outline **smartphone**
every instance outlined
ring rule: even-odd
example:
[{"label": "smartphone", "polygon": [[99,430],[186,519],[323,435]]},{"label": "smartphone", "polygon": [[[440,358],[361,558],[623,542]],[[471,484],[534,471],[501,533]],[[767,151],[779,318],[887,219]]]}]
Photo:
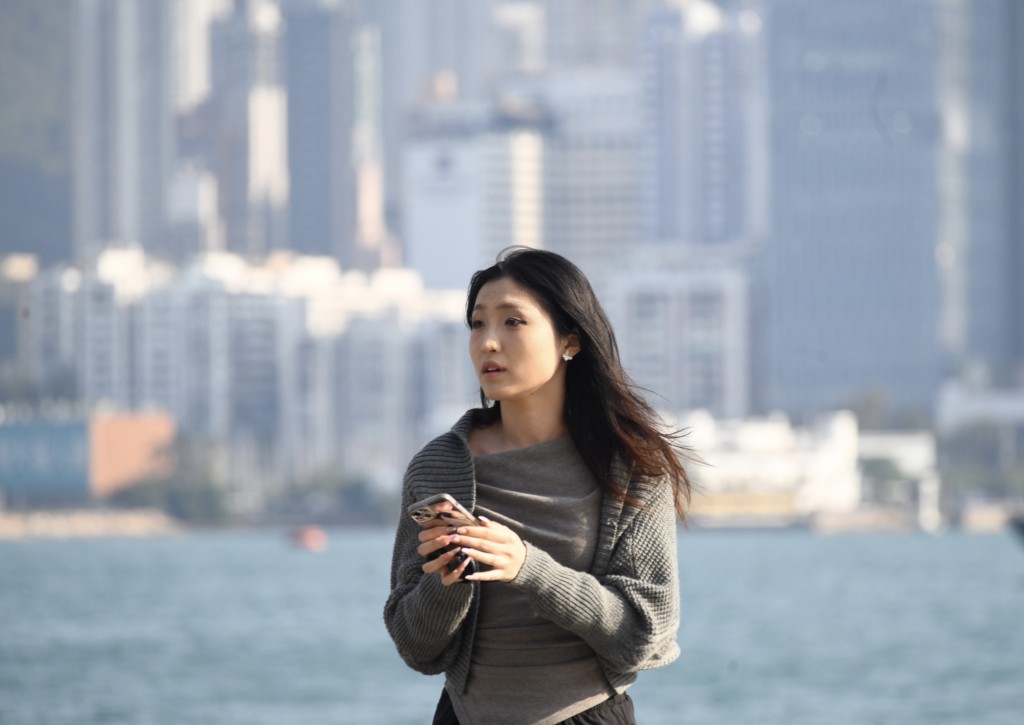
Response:
[{"label": "smartphone", "polygon": [[[481,525],[477,518],[451,496],[445,493],[431,496],[411,504],[406,510],[411,519],[422,527],[426,528],[430,526],[432,521],[438,521],[447,526],[477,526]],[[460,578],[462,579],[478,570],[482,571],[485,567],[470,559]],[[467,557],[460,552],[452,560],[448,565],[449,571],[455,571]],[[428,559],[433,559],[450,550],[455,545],[450,545],[431,554]]]},{"label": "smartphone", "polygon": [[479,526],[480,522],[466,509],[449,494],[445,493],[428,497],[412,504],[407,509],[408,514],[414,521],[425,528],[430,521],[439,520],[446,525],[456,526],[465,525]]}]

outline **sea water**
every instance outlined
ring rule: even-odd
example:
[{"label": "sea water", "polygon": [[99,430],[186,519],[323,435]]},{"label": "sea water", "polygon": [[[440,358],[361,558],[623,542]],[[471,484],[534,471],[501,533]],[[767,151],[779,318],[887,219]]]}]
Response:
[{"label": "sea water", "polygon": [[[382,624],[382,607],[388,591],[391,533],[381,529],[331,530],[328,549],[320,554],[295,549],[281,531],[214,532],[145,540],[0,542],[0,722],[5,725],[178,724],[217,725],[367,723],[390,725],[429,723],[443,681],[411,672],[398,658]],[[822,537],[806,532],[767,533],[683,531],[679,538],[682,599],[681,659],[666,668],[642,673],[631,691],[641,725],[688,723],[790,725],[795,723],[935,725],[941,723],[1016,725],[1024,721],[1024,546],[1009,535],[893,535]]]}]

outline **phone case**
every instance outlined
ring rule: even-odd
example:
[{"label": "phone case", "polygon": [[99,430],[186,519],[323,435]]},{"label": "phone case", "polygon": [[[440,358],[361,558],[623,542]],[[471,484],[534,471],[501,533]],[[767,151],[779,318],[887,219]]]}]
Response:
[{"label": "phone case", "polygon": [[480,525],[475,517],[449,494],[437,494],[412,504],[407,508],[407,512],[414,521],[422,526],[435,519],[439,519],[450,525]]},{"label": "phone case", "polygon": [[[411,519],[425,528],[432,520],[440,520],[451,526],[469,525],[477,527],[481,523],[449,494],[437,494],[413,503],[406,510]],[[483,570],[487,568],[471,559],[460,577],[462,579],[478,570]],[[449,571],[453,571],[458,568],[467,557],[460,552],[452,560],[448,566]],[[427,559],[432,560],[452,549],[452,545],[434,552]]]}]

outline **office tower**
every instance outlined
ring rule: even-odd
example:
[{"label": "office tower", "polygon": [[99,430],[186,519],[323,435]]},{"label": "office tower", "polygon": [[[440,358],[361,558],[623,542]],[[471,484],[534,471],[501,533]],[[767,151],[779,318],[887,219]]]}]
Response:
[{"label": "office tower", "polygon": [[939,61],[940,105],[943,116],[943,143],[940,191],[943,201],[940,259],[946,299],[943,334],[953,360],[953,371],[965,377],[970,384],[1003,387],[1013,383],[1020,370],[1021,312],[1021,178],[1024,173],[1020,148],[1022,131],[1021,90],[1024,79],[1021,63],[1022,11],[1018,3],[1001,0],[974,2],[959,0],[942,3],[938,12],[943,51]]},{"label": "office tower", "polygon": [[[1010,243],[1012,247],[1012,259],[1011,268],[1017,280],[1024,280],[1024,93],[1018,92],[1024,85],[1024,7],[1011,0],[1007,3],[1010,10],[1010,17],[1006,27],[1011,35],[1010,50],[1010,72],[1008,88],[1004,92],[1013,102],[1007,112],[1010,118],[1011,140],[1010,144],[1013,161],[1010,186],[1011,205]],[[1009,332],[1014,338],[1014,376],[1016,384],[1024,384],[1024,327],[1018,322],[1024,319],[1024,285],[1017,284],[1012,287],[1013,295],[1011,319],[1016,321]]]},{"label": "office tower", "polygon": [[581,67],[607,67],[634,68],[638,65],[644,24],[649,13],[665,4],[665,0],[539,0],[538,4],[543,8],[545,19],[544,37],[546,49],[546,65],[550,70]]},{"label": "office tower", "polygon": [[231,14],[211,25],[211,95],[196,121],[199,146],[205,147],[208,167],[217,179],[218,202],[223,223],[226,249],[255,259],[286,245],[289,186],[287,159],[287,136],[286,99],[279,66],[281,15],[276,0],[236,0]]},{"label": "office tower", "polygon": [[403,220],[404,150],[410,134],[409,119],[424,104],[429,105],[439,98],[480,100],[486,97],[504,72],[504,57],[495,26],[493,3],[476,0],[443,0],[427,3],[416,0],[395,0],[388,2],[361,0],[357,9],[360,25],[373,27],[379,34],[381,93],[380,97],[385,221],[388,228],[402,240],[407,226]]},{"label": "office tower", "polygon": [[0,125],[0,234],[0,257],[13,253],[32,253],[44,266],[72,260],[71,143],[71,68],[73,4],[64,0],[8,0],[2,7],[3,40],[0,44],[0,94],[4,99],[3,121]]},{"label": "office tower", "polygon": [[766,79],[763,68],[763,22],[751,3],[725,9],[706,0],[678,1],[649,16],[645,29],[642,67],[644,118],[644,220],[645,238],[692,244],[750,243],[764,237],[768,197],[766,177],[768,167]]},{"label": "office tower", "polygon": [[73,81],[73,158],[72,187],[74,211],[74,236],[77,259],[91,264],[104,246],[140,244],[150,252],[161,252],[167,186],[175,155],[173,82],[170,58],[171,28],[169,4],[166,0],[78,0],[75,5]]},{"label": "office tower", "polygon": [[184,159],[179,162],[169,183],[167,203],[167,222],[165,232],[164,257],[182,263],[198,253],[224,249],[224,224],[219,211],[217,178],[206,168],[202,158]]},{"label": "office tower", "polygon": [[542,128],[540,120],[533,114],[502,115],[486,104],[442,104],[418,115],[406,153],[405,184],[406,213],[405,262],[421,274],[427,287],[438,289],[465,289],[473,272],[492,264],[502,248],[514,245],[541,246],[543,235],[542,178]]},{"label": "office tower", "polygon": [[499,65],[508,74],[532,74],[542,72],[545,66],[545,16],[543,8],[538,4],[529,0],[504,0],[493,5],[494,17],[496,28]]},{"label": "office tower", "polygon": [[288,138],[291,203],[289,247],[303,254],[327,255],[340,260],[345,267],[358,266],[354,253],[355,217],[355,173],[353,155],[353,131],[355,98],[354,79],[353,26],[347,10],[336,3],[310,3],[288,6],[285,15],[285,74],[288,93]]},{"label": "office tower", "polygon": [[435,110],[431,118],[421,118],[408,143],[403,178],[405,185],[405,214],[404,253],[405,263],[421,274],[427,287],[439,289],[463,289],[478,266],[484,221],[483,208],[486,193],[483,148],[487,122],[487,107],[464,105]]},{"label": "office tower", "polygon": [[176,110],[180,113],[188,113],[207,99],[211,90],[210,30],[212,23],[226,16],[232,10],[233,0],[176,0],[172,8],[174,31],[173,51],[174,69],[174,94]]},{"label": "office tower", "polygon": [[936,4],[921,0],[816,3],[805,0],[779,0],[766,4],[771,142],[771,230],[760,257],[753,325],[758,342],[753,377],[758,388],[757,407],[764,411],[780,409],[796,417],[839,406],[862,406],[870,399],[890,418],[927,415],[945,363],[938,333],[943,299],[935,253],[942,233],[940,195],[937,186],[942,145],[935,64],[941,50],[935,33]]},{"label": "office tower", "polygon": [[601,275],[612,272],[640,236],[642,226],[641,139],[640,90],[635,74],[624,70],[608,68],[594,69],[579,68],[551,73],[536,81],[524,80],[519,89],[509,89],[508,94],[518,93],[527,98],[531,95],[544,111],[543,163],[544,246],[585,266],[586,271]]}]

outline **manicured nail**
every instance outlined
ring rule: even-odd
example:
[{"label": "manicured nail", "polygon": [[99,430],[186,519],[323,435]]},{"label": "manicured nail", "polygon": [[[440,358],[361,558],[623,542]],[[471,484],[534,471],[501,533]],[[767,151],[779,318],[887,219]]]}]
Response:
[{"label": "manicured nail", "polygon": [[490,518],[489,520],[487,517],[480,515],[478,518],[483,522],[488,523],[490,522]]}]

